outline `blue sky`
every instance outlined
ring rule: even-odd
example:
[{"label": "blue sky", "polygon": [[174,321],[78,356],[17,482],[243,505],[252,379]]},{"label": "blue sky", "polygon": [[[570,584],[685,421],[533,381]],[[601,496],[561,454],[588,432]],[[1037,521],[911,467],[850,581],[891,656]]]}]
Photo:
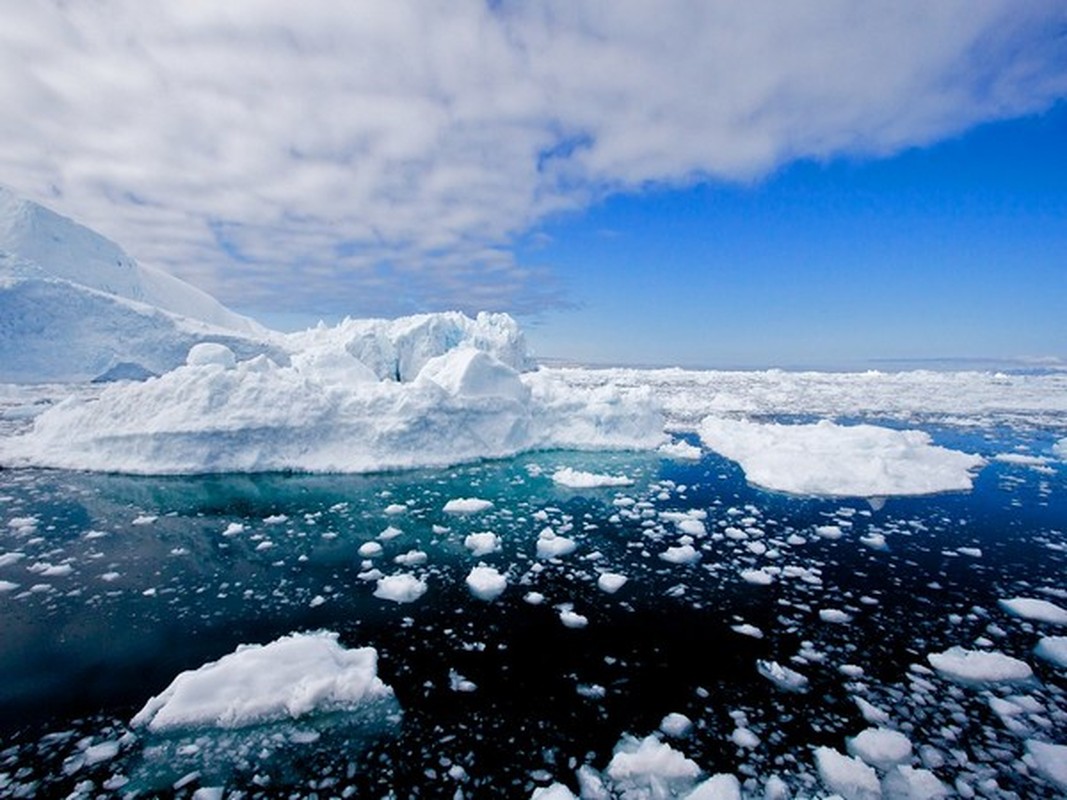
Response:
[{"label": "blue sky", "polygon": [[949,140],[886,158],[844,158],[793,163],[752,184],[702,183],[691,188],[618,195],[584,212],[548,225],[520,249],[520,259],[553,264],[565,278],[576,307],[530,327],[531,340],[540,354],[591,361],[708,366],[892,367],[894,359],[913,364],[918,360],[1067,358],[1067,102],[1045,113],[981,126]]},{"label": "blue sky", "polygon": [[883,3],[825,0],[786,4],[771,0],[364,0],[354,5],[325,0],[234,0],[218,4],[130,0],[64,3],[0,0],[0,183],[114,239],[139,261],[168,270],[271,325],[303,325],[344,316],[390,316],[445,309],[508,311],[524,322],[537,354],[585,361],[730,366],[869,366],[873,359],[1067,358],[1062,320],[1067,76],[1067,4],[1060,0],[899,0]]}]

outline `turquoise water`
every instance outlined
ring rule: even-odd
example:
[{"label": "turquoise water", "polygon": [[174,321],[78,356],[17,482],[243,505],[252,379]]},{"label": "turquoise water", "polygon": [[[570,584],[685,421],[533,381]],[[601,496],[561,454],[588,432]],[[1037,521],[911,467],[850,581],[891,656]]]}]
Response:
[{"label": "turquoise water", "polygon": [[[559,779],[575,789],[574,770],[585,764],[602,771],[623,734],[648,735],[673,711],[694,721],[692,733],[671,743],[708,772],[733,771],[754,790],[775,773],[797,790],[814,791],[813,745],[836,747],[865,727],[856,696],[886,710],[916,745],[917,759],[951,785],[956,778],[1032,798],[1056,795],[1020,761],[1026,736],[1067,740],[1066,676],[1029,652],[1043,631],[998,610],[997,599],[1031,595],[1067,605],[1067,486],[1062,465],[989,464],[971,492],[885,502],[788,497],[749,487],[737,466],[712,454],[690,464],[639,453],[545,453],[449,469],[369,476],[216,476],[160,479],[31,470],[0,472],[0,642],[0,797],[106,793],[189,794],[199,786],[224,786],[254,795],[407,796],[526,797],[537,786]],[[224,656],[241,643],[266,643],[292,631],[337,630],[344,645],[377,647],[380,677],[395,689],[396,703],[225,734],[195,728],[161,737],[128,727],[131,717],[178,673]],[[989,697],[1021,692],[1020,686],[966,690],[925,672],[926,654],[976,642],[1030,662],[1037,679],[1024,689],[1042,708],[1011,731],[989,708]],[[1046,431],[933,430],[938,443],[992,455],[1022,445],[1046,453],[1054,437]],[[420,599],[402,605],[374,597],[373,569],[417,574],[429,587]],[[672,512],[704,512],[707,535],[693,537],[700,561],[676,565],[659,556],[684,541]],[[549,476],[562,466],[631,478],[632,486],[576,491],[555,485]],[[491,604],[472,597],[463,579],[481,561],[508,575],[509,588]],[[758,658],[789,664],[811,680],[806,694],[781,692],[756,672]],[[578,543],[575,552],[552,561],[536,558],[536,537],[546,525]],[[495,531],[502,550],[476,559],[462,544],[467,533]],[[459,517],[441,510],[449,498],[492,500],[490,511]],[[399,531],[369,564],[356,550],[391,527]],[[768,586],[750,583],[742,573],[766,565],[782,570]],[[615,595],[596,587],[603,570],[628,576]],[[742,747],[729,738],[737,726],[757,734],[758,746]],[[819,618],[820,609],[843,610],[852,620],[839,625]],[[585,628],[563,626],[561,608],[586,617]],[[118,743],[110,758],[87,749],[104,742]],[[392,561],[413,551],[426,554],[403,566]],[[742,623],[760,629],[762,639],[736,631]]]}]

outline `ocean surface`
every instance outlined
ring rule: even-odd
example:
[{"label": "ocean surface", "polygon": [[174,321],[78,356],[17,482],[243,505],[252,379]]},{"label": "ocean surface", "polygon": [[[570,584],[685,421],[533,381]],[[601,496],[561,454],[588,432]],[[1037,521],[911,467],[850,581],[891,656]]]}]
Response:
[{"label": "ocean surface", "polygon": [[[754,797],[777,775],[795,795],[825,795],[812,754],[822,744],[844,752],[848,738],[877,723],[904,732],[914,747],[911,764],[931,770],[956,795],[1049,798],[1063,795],[1027,757],[1026,741],[1067,742],[1067,672],[1032,653],[1040,638],[1067,630],[1012,616],[997,601],[1017,597],[1040,598],[1067,608],[1067,468],[1052,458],[991,459],[968,492],[879,500],[795,497],[750,487],[738,465],[706,451],[699,461],[670,460],[653,453],[545,453],[444,469],[358,476],[254,475],[154,478],[28,469],[0,473],[0,798],[192,793],[217,786],[244,796],[528,797],[539,787],[560,781],[578,793],[577,769],[604,773],[621,741],[655,734],[668,714],[683,714],[692,727],[669,725],[658,736],[709,774],[733,772]],[[241,644],[265,644],[293,631],[335,630],[346,647],[376,647],[379,676],[394,689],[396,701],[233,731],[195,727],[159,734],[129,724],[135,713],[177,675],[231,653]],[[983,420],[967,425],[917,421],[939,445],[984,454],[1048,454],[1062,429]],[[962,685],[933,670],[927,656],[956,646],[1002,653],[1028,662],[1034,674],[1028,681]],[[402,604],[375,596],[377,576],[410,573],[427,584],[420,598]],[[506,575],[508,586],[495,601],[475,598],[464,579],[481,562]],[[575,490],[550,478],[563,467],[628,478],[632,485]],[[577,546],[558,558],[537,557],[538,536],[548,527]],[[782,664],[808,680],[800,692],[764,677],[757,662]],[[487,530],[499,537],[500,550],[474,557],[464,539]],[[489,500],[493,507],[475,514],[446,513],[444,504],[459,497]],[[628,579],[613,594],[597,586],[602,572]],[[382,551],[369,559],[357,551],[374,539]]]}]

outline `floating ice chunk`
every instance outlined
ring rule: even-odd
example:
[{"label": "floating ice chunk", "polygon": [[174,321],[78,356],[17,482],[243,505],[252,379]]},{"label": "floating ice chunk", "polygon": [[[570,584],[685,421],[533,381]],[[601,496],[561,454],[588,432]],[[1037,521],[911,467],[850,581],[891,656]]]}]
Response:
[{"label": "floating ice chunk", "polygon": [[749,729],[742,727],[737,727],[731,734],[730,738],[733,743],[739,747],[750,749],[760,746],[761,741],[759,736]]},{"label": "floating ice chunk", "polygon": [[664,733],[670,736],[677,737],[684,737],[691,731],[693,724],[689,717],[683,714],[676,712],[671,712],[662,719],[659,728]]},{"label": "floating ice chunk", "polygon": [[872,532],[860,537],[860,543],[874,550],[886,550],[887,546],[885,537],[882,533]]},{"label": "floating ice chunk", "polygon": [[1036,771],[1062,791],[1067,792],[1067,745],[1053,744],[1031,739],[1026,741],[1027,756],[1032,760]]},{"label": "floating ice chunk", "polygon": [[663,444],[658,448],[658,452],[665,457],[677,460],[686,461],[699,461],[702,456],[702,452],[700,448],[692,445],[683,440],[679,440]]},{"label": "floating ice chunk", "polygon": [[557,558],[572,553],[577,547],[575,541],[567,537],[558,535],[550,528],[546,527],[540,533],[537,541],[536,550],[538,558],[544,558],[548,559]]},{"label": "floating ice chunk", "polygon": [[688,785],[700,775],[700,769],[697,764],[653,735],[640,740],[627,734],[615,747],[614,754],[605,772],[612,782],[614,791],[624,797],[630,797],[629,791],[634,797],[645,796],[639,792],[651,792],[657,789],[659,796],[668,797],[675,793],[671,788]]},{"label": "floating ice chunk", "polygon": [[86,765],[90,766],[110,760],[117,756],[121,747],[121,743],[115,740],[98,743],[87,747],[82,754]]},{"label": "floating ice chunk", "polygon": [[560,620],[565,627],[576,629],[585,628],[588,624],[588,618],[568,608],[561,609],[559,615]]},{"label": "floating ice chunk", "polygon": [[774,580],[774,576],[769,572],[762,568],[760,569],[745,569],[740,572],[740,576],[745,582],[756,585],[770,585]]},{"label": "floating ice chunk", "polygon": [[609,572],[603,572],[598,577],[597,582],[598,588],[607,593],[612,594],[616,593],[628,581],[628,577],[621,574]]},{"label": "floating ice chunk", "polygon": [[541,592],[531,591],[525,594],[523,598],[525,602],[531,605],[540,605],[544,603],[545,597]]},{"label": "floating ice chunk", "polygon": [[245,531],[245,527],[242,523],[230,522],[222,533],[223,536],[232,537]]},{"label": "floating ice chunk", "polygon": [[464,540],[464,545],[474,557],[480,557],[496,552],[500,549],[500,541],[498,536],[492,532],[481,532],[469,534]]},{"label": "floating ice chunk", "polygon": [[701,559],[701,554],[690,543],[677,546],[672,546],[658,556],[663,560],[675,564],[692,564]]},{"label": "floating ice chunk", "polygon": [[1061,668],[1067,668],[1067,636],[1049,636],[1042,638],[1034,648],[1034,653],[1040,657]]},{"label": "floating ice chunk", "polygon": [[832,540],[841,538],[843,534],[841,527],[837,525],[824,525],[820,526],[816,526],[815,531],[818,536]]},{"label": "floating ice chunk", "polygon": [[792,692],[803,693],[808,690],[809,682],[805,676],[776,662],[767,660],[757,660],[757,670],[761,676],[769,680],[782,690]]},{"label": "floating ice chunk", "polygon": [[499,597],[505,590],[507,586],[507,578],[493,567],[482,564],[471,569],[466,579],[466,584],[471,592],[476,598],[487,601],[492,601]]},{"label": "floating ice chunk", "polygon": [[1067,625],[1067,610],[1047,600],[1032,598],[1018,598],[997,601],[1000,607],[1008,613],[1029,620],[1055,625]]},{"label": "floating ice chunk", "polygon": [[963,555],[973,558],[982,558],[983,552],[980,548],[974,547],[957,547],[957,552]]},{"label": "floating ice chunk", "polygon": [[972,489],[972,472],[986,463],[981,457],[934,446],[928,434],[918,431],[899,431],[871,425],[841,426],[825,420],[809,425],[764,424],[711,417],[704,418],[699,427],[700,439],[708,447],[740,464],[750,482],[772,490],[803,495],[882,497],[897,495],[916,495]]},{"label": "floating ice chunk", "polygon": [[193,367],[213,366],[225,369],[233,369],[236,365],[236,357],[233,351],[225,345],[213,342],[204,342],[193,345],[186,356],[186,365]]},{"label": "floating ice chunk", "polygon": [[684,800],[741,800],[742,796],[740,783],[735,775],[728,773],[718,773],[706,779],[697,785],[688,793],[684,795]]},{"label": "floating ice chunk", "polygon": [[472,514],[482,512],[493,508],[494,502],[485,499],[475,498],[456,498],[448,500],[443,508],[444,513],[459,514]]},{"label": "floating ice chunk", "polygon": [[378,542],[373,540],[362,543],[356,552],[363,558],[372,558],[381,555],[383,551],[382,545]]},{"label": "floating ice chunk", "polygon": [[628,477],[599,474],[576,470],[569,467],[563,467],[551,475],[553,482],[570,488],[581,489],[624,486],[633,485],[634,481]]},{"label": "floating ice chunk", "polygon": [[398,555],[394,557],[393,562],[399,565],[406,566],[411,566],[423,563],[428,559],[426,552],[413,549],[403,554]]},{"label": "floating ice chunk", "polygon": [[6,580],[0,580],[0,592],[9,592],[15,590],[20,584],[11,582]]},{"label": "floating ice chunk", "polygon": [[157,521],[158,517],[157,515],[139,515],[130,523],[133,525],[146,525],[151,524]]},{"label": "floating ice chunk", "polygon": [[973,684],[1026,681],[1032,677],[1032,670],[1026,663],[1003,653],[967,650],[957,646],[942,653],[929,654],[926,659],[938,673],[947,678],[966,684]]},{"label": "floating ice chunk", "polygon": [[0,567],[10,566],[25,558],[25,553],[14,551],[0,554]]},{"label": "floating ice chunk", "polygon": [[400,515],[405,513],[409,510],[406,505],[398,503],[391,503],[384,508],[384,513],[391,516]]},{"label": "floating ice chunk", "polygon": [[840,624],[850,623],[853,618],[851,615],[839,609],[834,609],[821,609],[818,614],[821,621]]},{"label": "floating ice chunk", "polygon": [[39,523],[39,519],[34,516],[28,516],[24,517],[13,517],[8,521],[7,526],[19,534],[28,534],[35,531]]},{"label": "floating ice chunk", "polygon": [[681,520],[676,524],[679,531],[685,534],[698,537],[705,536],[707,532],[704,522],[699,519],[686,517],[688,518]]},{"label": "floating ice chunk", "polygon": [[898,731],[882,728],[868,728],[854,737],[847,739],[847,749],[850,754],[858,757],[868,764],[886,771],[892,766],[909,762],[912,755],[912,744],[906,736]]},{"label": "floating ice chunk", "polygon": [[746,623],[733,625],[730,628],[737,633],[743,635],[758,639],[762,639],[764,635],[763,631],[759,628],[753,625]]},{"label": "floating ice chunk", "polygon": [[473,692],[477,690],[477,685],[473,682],[463,676],[454,669],[450,669],[449,673],[450,689],[455,692],[468,693]]},{"label": "floating ice chunk", "polygon": [[554,783],[549,786],[536,788],[531,795],[530,800],[579,800],[570,790],[567,786],[561,783]]},{"label": "floating ice chunk", "polygon": [[377,652],[372,648],[346,649],[338,643],[338,635],[329,631],[288,635],[266,645],[241,645],[233,653],[177,676],[164,691],[150,700],[132,720],[131,725],[155,731],[197,726],[233,728],[298,717],[317,711],[351,710],[369,702],[392,697],[392,690],[377,677]]},{"label": "floating ice chunk", "polygon": [[1066,437],[1059,440],[1052,448],[1052,452],[1062,460],[1067,461],[1067,437]]},{"label": "floating ice chunk", "polygon": [[263,520],[263,522],[268,525],[276,525],[288,521],[288,516],[284,514],[276,514],[267,516]]},{"label": "floating ice chunk", "polygon": [[883,782],[884,797],[888,800],[936,800],[954,795],[950,788],[938,779],[936,775],[928,770],[916,768],[906,765],[901,765],[890,768]]},{"label": "floating ice chunk", "polygon": [[383,577],[377,580],[374,596],[398,603],[408,603],[419,599],[427,590],[427,583],[411,574],[402,573]]},{"label": "floating ice chunk", "polygon": [[874,769],[857,758],[846,756],[828,747],[822,746],[815,749],[816,765],[822,782],[828,789],[839,794],[845,800],[881,800],[882,794],[878,776]]}]

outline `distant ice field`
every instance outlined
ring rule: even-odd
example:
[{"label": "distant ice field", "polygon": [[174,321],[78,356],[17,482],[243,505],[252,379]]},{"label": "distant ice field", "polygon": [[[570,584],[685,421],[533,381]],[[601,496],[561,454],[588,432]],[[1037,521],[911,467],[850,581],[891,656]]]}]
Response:
[{"label": "distant ice field", "polygon": [[[565,387],[652,386],[675,447],[617,451],[537,451],[450,466],[371,474],[244,474],[150,477],[26,467],[0,470],[0,702],[0,797],[183,794],[190,797],[354,796],[573,797],[1062,797],[1067,722],[1067,677],[1062,654],[1067,604],[1067,482],[1061,444],[1067,436],[1063,379],[1058,375],[917,374],[875,376],[548,370],[543,377]],[[712,449],[697,432],[708,416],[760,426],[867,425],[922,434],[906,439],[860,430],[858,443],[892,466],[934,448],[968,456],[967,485],[930,494],[852,496],[773,489],[749,478],[743,464]],[[0,405],[4,436],[17,434],[68,388],[2,387]],[[269,663],[296,642],[309,684]],[[174,724],[156,730],[145,719],[163,709]],[[743,428],[750,438],[778,429]]]}]

